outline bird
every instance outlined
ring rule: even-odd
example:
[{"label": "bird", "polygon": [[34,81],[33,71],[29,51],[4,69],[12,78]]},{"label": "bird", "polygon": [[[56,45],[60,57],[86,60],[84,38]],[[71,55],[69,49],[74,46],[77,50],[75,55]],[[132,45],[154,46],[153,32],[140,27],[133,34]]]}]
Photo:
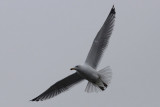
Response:
[{"label": "bird", "polygon": [[103,25],[95,37],[89,52],[84,64],[78,65],[77,65],[69,70],[75,70],[75,73],[72,74],[57,82],[51,86],[45,91],[41,94],[35,98],[30,101],[41,101],[52,98],[69,89],[73,86],[79,83],[84,80],[86,80],[88,81],[85,91],[89,93],[91,92],[95,92],[104,91],[108,86],[111,80],[112,74],[111,68],[108,66],[100,70],[97,70],[98,65],[102,57],[105,50],[108,45],[109,40],[112,33],[115,21],[115,17],[116,13],[114,5],[113,6],[110,11],[108,16]]}]

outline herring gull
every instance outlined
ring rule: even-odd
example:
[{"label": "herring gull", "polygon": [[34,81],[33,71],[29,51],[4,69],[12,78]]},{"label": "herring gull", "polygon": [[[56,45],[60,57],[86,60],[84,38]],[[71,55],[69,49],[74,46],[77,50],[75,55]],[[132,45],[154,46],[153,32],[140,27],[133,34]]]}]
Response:
[{"label": "herring gull", "polygon": [[76,70],[76,72],[63,79],[59,81],[54,84],[49,88],[37,97],[31,100],[32,101],[42,101],[53,97],[67,90],[71,87],[80,82],[84,80],[88,80],[88,83],[85,89],[86,92],[93,92],[104,91],[107,87],[110,82],[112,74],[111,71],[112,70],[108,67],[106,67],[98,71],[99,70],[96,70],[102,56],[106,47],[107,47],[109,39],[112,33],[114,25],[115,19],[115,14],[116,14],[114,6],[113,6],[106,20],[101,28],[97,34],[94,40],[88,55],[83,65],[78,65],[70,69],[72,70]]}]

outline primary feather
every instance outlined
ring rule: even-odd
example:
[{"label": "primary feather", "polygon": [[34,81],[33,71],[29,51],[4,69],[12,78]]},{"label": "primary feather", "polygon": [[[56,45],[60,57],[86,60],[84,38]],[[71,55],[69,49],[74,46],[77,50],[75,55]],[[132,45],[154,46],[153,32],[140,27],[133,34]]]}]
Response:
[{"label": "primary feather", "polygon": [[31,100],[32,101],[37,101],[42,100],[40,101],[45,100],[51,98],[59,94],[64,91],[65,91],[71,87],[72,86],[78,83],[84,79],[77,73],[75,73],[57,82],[53,85],[40,95],[37,97]]}]

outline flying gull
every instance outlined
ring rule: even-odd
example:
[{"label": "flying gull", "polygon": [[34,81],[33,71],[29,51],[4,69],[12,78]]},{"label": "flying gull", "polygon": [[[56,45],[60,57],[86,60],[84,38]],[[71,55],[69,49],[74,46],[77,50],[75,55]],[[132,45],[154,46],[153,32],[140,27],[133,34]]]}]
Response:
[{"label": "flying gull", "polygon": [[85,90],[87,92],[93,92],[104,91],[107,87],[110,82],[112,74],[111,71],[112,70],[108,67],[106,67],[98,71],[99,70],[96,70],[104,51],[108,44],[110,36],[111,36],[113,30],[115,19],[115,14],[116,14],[114,6],[113,6],[106,20],[101,28],[97,34],[97,35],[94,40],[88,55],[83,65],[78,65],[70,69],[72,70],[76,70],[76,72],[63,79],[59,81],[54,84],[49,88],[37,97],[31,100],[32,101],[42,101],[53,97],[67,90],[71,87],[80,82],[84,80],[88,80],[88,83]]}]

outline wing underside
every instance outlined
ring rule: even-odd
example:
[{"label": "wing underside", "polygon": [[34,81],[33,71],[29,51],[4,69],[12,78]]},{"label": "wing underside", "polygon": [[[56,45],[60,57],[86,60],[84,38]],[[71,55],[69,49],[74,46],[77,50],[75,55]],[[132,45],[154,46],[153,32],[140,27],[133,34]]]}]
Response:
[{"label": "wing underside", "polygon": [[31,100],[32,101],[42,101],[53,97],[67,90],[72,86],[78,83],[84,79],[78,74],[76,73],[73,74],[57,82],[53,85],[40,95],[37,97]]},{"label": "wing underside", "polygon": [[98,33],[94,40],[88,55],[86,59],[85,63],[96,69],[104,51],[108,44],[109,39],[112,33],[112,31],[114,26],[115,18],[115,14],[116,14],[114,6],[113,6],[106,20]]}]

